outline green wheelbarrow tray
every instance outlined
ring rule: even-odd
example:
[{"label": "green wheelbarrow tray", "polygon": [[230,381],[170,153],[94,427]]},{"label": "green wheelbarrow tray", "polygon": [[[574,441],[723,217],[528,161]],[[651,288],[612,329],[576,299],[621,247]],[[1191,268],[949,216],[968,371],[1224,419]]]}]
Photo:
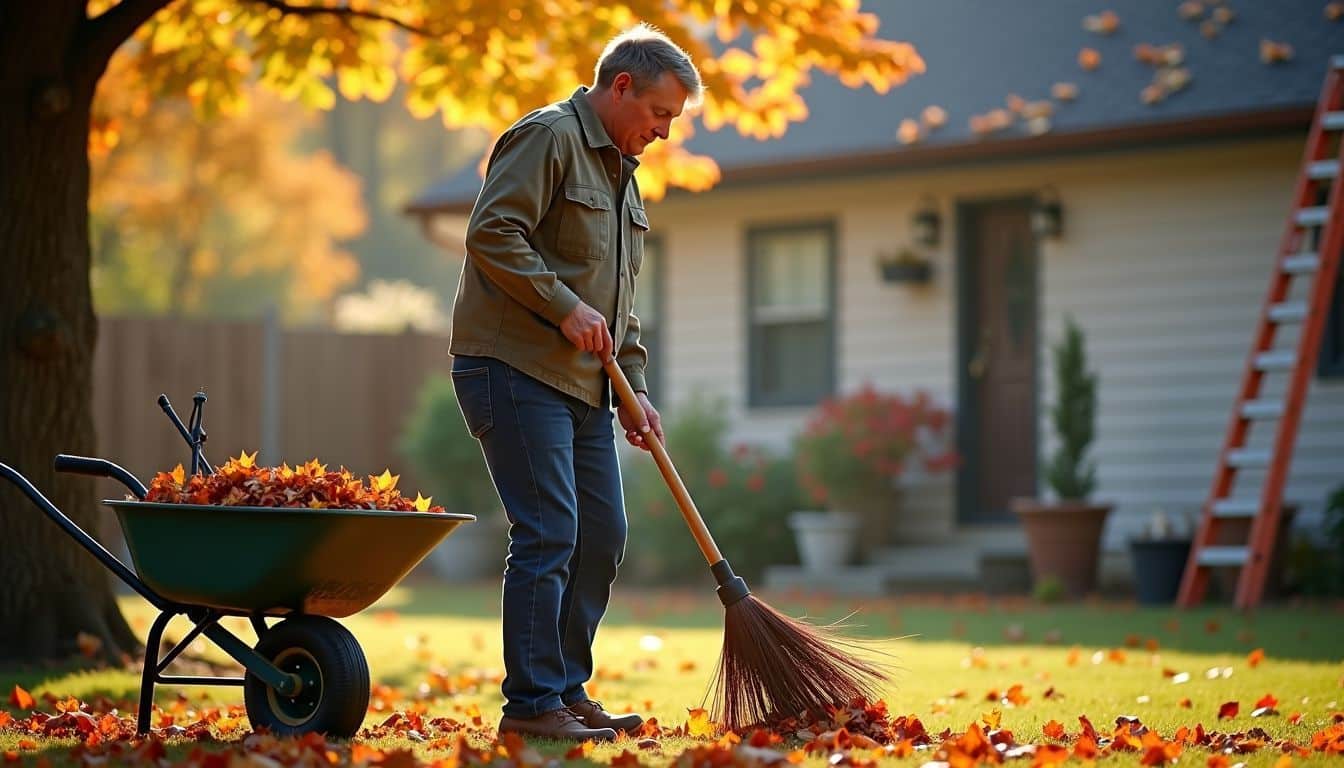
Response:
[{"label": "green wheelbarrow tray", "polygon": [[340,618],[359,612],[383,596],[460,524],[475,520],[474,515],[380,510],[198,505],[108,499],[102,502],[116,511],[137,574],[148,587],[171,601],[234,613],[304,613]]}]

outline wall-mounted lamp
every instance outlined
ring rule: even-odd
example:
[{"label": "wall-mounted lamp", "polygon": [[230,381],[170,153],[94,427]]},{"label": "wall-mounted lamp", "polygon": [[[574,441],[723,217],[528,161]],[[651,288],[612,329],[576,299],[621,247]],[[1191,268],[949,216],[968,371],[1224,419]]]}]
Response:
[{"label": "wall-mounted lamp", "polygon": [[1034,234],[1040,239],[1052,239],[1060,237],[1062,233],[1062,207],[1056,190],[1052,187],[1046,187],[1038,193],[1035,203],[1031,212],[1031,226]]},{"label": "wall-mounted lamp", "polygon": [[928,247],[937,247],[940,240],[941,219],[936,203],[931,198],[926,198],[920,208],[916,210],[912,217],[911,224],[913,241],[920,245]]}]

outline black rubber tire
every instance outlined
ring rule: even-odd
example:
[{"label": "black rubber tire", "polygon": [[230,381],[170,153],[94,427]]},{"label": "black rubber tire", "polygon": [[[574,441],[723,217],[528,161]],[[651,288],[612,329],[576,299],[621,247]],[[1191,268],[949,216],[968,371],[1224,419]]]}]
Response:
[{"label": "black rubber tire", "polygon": [[357,732],[363,721],[370,699],[370,676],[366,658],[355,637],[341,624],[329,617],[305,615],[287,618],[265,632],[256,646],[256,651],[286,672],[298,674],[308,682],[295,696],[287,697],[275,691],[249,671],[245,676],[244,689],[245,707],[254,730],[264,727],[278,735],[295,735],[314,732],[337,738],[349,738]]}]

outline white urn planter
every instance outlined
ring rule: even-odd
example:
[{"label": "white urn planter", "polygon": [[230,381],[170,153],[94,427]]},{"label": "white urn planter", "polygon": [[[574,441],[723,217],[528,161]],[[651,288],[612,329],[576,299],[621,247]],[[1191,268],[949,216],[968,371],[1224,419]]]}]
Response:
[{"label": "white urn planter", "polygon": [[847,513],[823,511],[797,511],[789,516],[789,525],[794,534],[802,565],[806,570],[825,571],[849,564],[852,560],[855,552],[860,522],[855,516]]}]

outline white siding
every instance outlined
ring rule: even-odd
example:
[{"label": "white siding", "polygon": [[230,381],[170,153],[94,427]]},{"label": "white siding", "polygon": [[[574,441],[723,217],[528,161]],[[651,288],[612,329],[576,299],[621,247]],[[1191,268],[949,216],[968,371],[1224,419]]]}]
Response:
[{"label": "white siding", "polygon": [[[842,393],[869,381],[884,389],[930,388],[949,406],[956,403],[955,203],[960,200],[1021,196],[1050,183],[1058,190],[1065,212],[1064,237],[1044,244],[1040,255],[1042,447],[1051,447],[1047,408],[1052,387],[1048,344],[1057,339],[1067,312],[1086,330],[1090,360],[1100,377],[1098,438],[1093,451],[1099,467],[1098,497],[1118,504],[1106,537],[1113,548],[1159,505],[1172,514],[1195,513],[1205,497],[1280,235],[1302,148],[1299,140],[1281,139],[1112,154],[1083,158],[756,187],[726,188],[656,203],[650,217],[666,243],[665,404],[669,410],[696,391],[728,397],[735,438],[784,446],[800,425],[807,408],[746,409],[745,233],[752,225],[834,219],[838,233],[837,382]],[[1318,514],[1325,492],[1344,477],[1344,382],[1313,380],[1287,495],[1302,500],[1308,524]],[[930,286],[887,285],[878,279],[875,255],[909,241],[909,216],[929,196],[943,211],[943,236]]]}]

